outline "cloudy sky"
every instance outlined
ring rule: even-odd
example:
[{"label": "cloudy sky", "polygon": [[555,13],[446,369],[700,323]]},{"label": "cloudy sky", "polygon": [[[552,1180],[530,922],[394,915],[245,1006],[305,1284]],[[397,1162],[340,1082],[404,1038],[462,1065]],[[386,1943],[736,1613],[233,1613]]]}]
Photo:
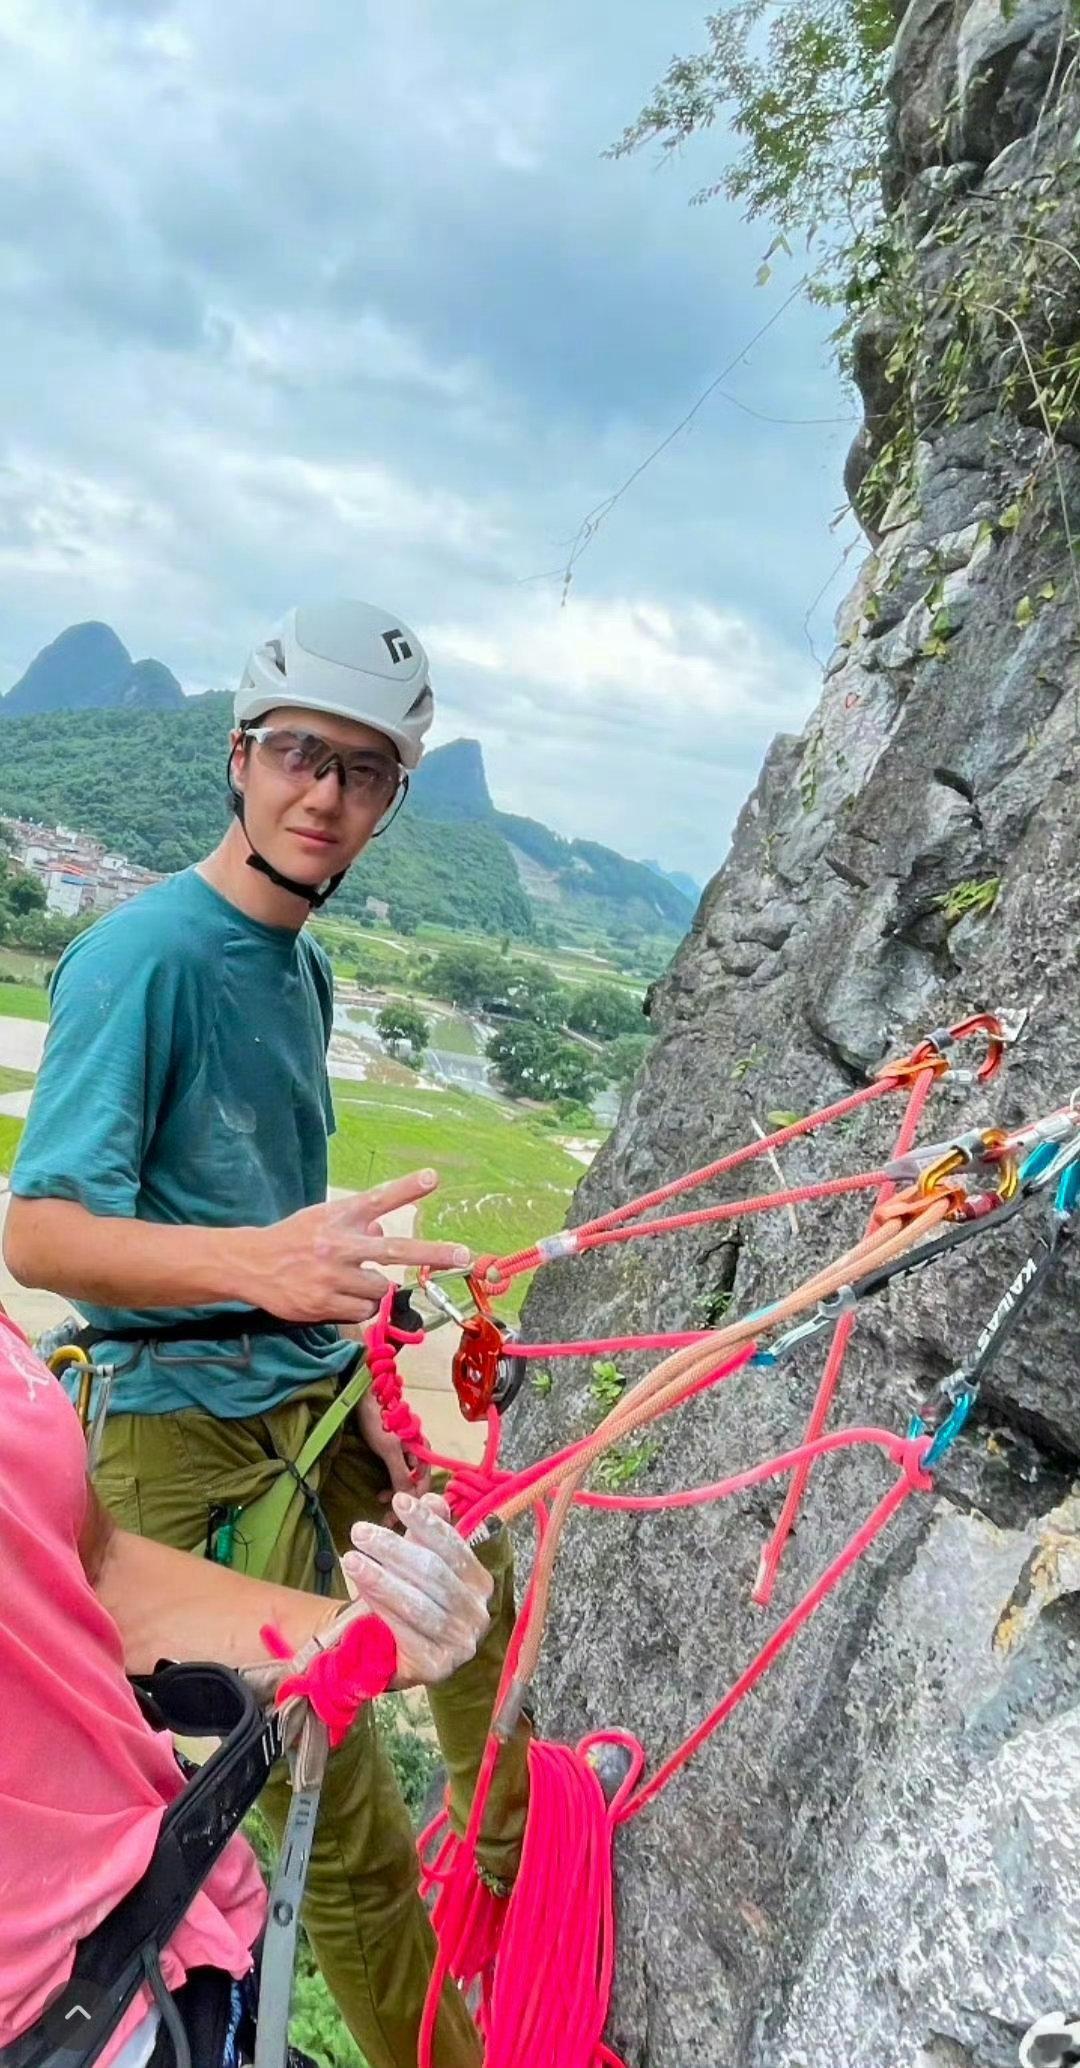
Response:
[{"label": "cloudy sky", "polygon": [[803,618],[833,575],[810,623],[820,649],[849,572],[836,573],[846,534],[830,531],[854,406],[829,369],[824,322],[799,301],[786,309],[671,447],[616,506],[580,560],[564,607],[559,573],[581,520],[629,473],[785,302],[796,272],[754,285],[767,230],[687,200],[716,170],[724,140],[710,137],[676,159],[601,160],[675,52],[696,48],[704,6],[659,0],[223,0],[0,0],[0,689],[68,622],[104,617],[135,652],[165,659],[189,689],[232,686],[250,640],[297,598],[352,592],[386,604],[422,632],[435,662],[440,738],[479,735],[498,804],[706,878],[721,861],[732,822],[771,734],[801,726],[816,689]]}]

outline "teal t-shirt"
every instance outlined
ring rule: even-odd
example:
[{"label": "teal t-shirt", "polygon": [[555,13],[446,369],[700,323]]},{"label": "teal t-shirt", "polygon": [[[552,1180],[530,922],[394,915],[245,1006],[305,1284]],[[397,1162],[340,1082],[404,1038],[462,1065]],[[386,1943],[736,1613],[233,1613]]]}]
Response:
[{"label": "teal t-shirt", "polygon": [[[73,1200],[97,1216],[206,1227],[268,1225],[326,1198],[328,1135],[334,1124],[326,1060],[333,1008],[332,974],[326,954],[309,935],[261,924],[242,913],[189,869],[116,908],[70,945],[57,968],[46,1048],[10,1185],[17,1196]],[[257,1415],[349,1364],[356,1350],[331,1325],[306,1331],[301,1342],[279,1337],[159,1346],[102,1345],[95,1355],[118,1366],[109,1411],[160,1414],[197,1406],[225,1419]],[[121,1311],[78,1303],[90,1324],[104,1329],[191,1319],[195,1310]]]}]

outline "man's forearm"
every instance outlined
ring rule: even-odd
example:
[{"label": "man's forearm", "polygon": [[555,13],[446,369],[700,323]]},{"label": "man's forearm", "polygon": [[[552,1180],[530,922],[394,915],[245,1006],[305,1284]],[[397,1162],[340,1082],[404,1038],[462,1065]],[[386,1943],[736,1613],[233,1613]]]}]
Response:
[{"label": "man's forearm", "polygon": [[234,1300],[256,1304],[254,1260],[260,1229],[176,1227],[128,1218],[95,1216],[73,1201],[14,1197],[10,1200],[4,1239],[4,1256],[14,1277],[24,1285],[53,1290],[75,1301],[130,1310],[177,1307],[196,1309]]}]

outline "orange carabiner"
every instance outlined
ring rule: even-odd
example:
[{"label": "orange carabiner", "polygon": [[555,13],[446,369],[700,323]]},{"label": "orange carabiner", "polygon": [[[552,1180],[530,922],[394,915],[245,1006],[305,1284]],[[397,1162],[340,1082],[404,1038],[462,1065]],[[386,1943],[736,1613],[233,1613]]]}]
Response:
[{"label": "orange carabiner", "polygon": [[939,1193],[945,1180],[966,1167],[969,1161],[962,1150],[953,1148],[924,1169],[917,1180],[914,1190],[924,1198]]},{"label": "orange carabiner", "polygon": [[949,1073],[953,1066],[946,1050],[980,1031],[988,1036],[987,1054],[976,1073],[978,1083],[987,1083],[996,1075],[1003,1062],[1007,1043],[1006,1031],[997,1015],[990,1013],[974,1015],[950,1028],[938,1029],[919,1043],[909,1056],[888,1063],[875,1072],[875,1081],[888,1079],[907,1084],[929,1070],[936,1080]]},{"label": "orange carabiner", "polygon": [[992,1157],[997,1174],[997,1181],[993,1195],[998,1202],[1007,1203],[1016,1197],[1020,1184],[1019,1165],[1016,1152],[1007,1146],[1009,1138],[1006,1130],[998,1128],[985,1130],[984,1139],[985,1152]]},{"label": "orange carabiner", "polygon": [[989,1082],[998,1072],[1003,1064],[1008,1040],[1005,1029],[998,1015],[989,1012],[975,1015],[951,1029],[954,1040],[963,1040],[978,1032],[987,1034],[987,1054],[976,1074],[979,1083]]}]

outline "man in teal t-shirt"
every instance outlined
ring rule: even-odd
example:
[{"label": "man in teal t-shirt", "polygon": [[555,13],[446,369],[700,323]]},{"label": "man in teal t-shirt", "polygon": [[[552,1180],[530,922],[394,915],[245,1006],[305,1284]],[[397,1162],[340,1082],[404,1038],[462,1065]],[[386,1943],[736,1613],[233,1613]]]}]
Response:
[{"label": "man in teal t-shirt", "polygon": [[[382,1267],[463,1268],[469,1253],[455,1244],[384,1236],[377,1215],[425,1196],[436,1176],[424,1171],[348,1200],[326,1203],[327,1138],[334,1125],[325,1055],[332,1023],[332,971],[304,924],[401,801],[433,713],[426,658],[414,634],[374,607],[346,602],[295,610],[251,655],[237,696],[229,775],[236,820],[208,859],[118,908],[73,943],[57,969],[46,1050],[13,1176],[4,1252],[16,1277],[75,1300],[98,1338],[94,1355],[117,1369],[101,1446],[97,1488],[123,1525],[193,1552],[207,1548],[223,1518],[242,1566],[245,1510],[296,1471],[295,1461],[358,1355],[338,1329],[370,1320],[387,1286]],[[367,1714],[330,1761],[311,1870],[305,1922],[332,1990],[372,2068],[413,2068],[434,1942],[420,1901],[409,1817]],[[414,1484],[408,1460],[367,1394],[302,1479],[263,1576],[310,1588],[328,1529],[339,1552],[357,1519],[384,1520],[390,1488]],[[431,1696],[458,1823],[466,1815],[514,1610],[506,1538],[491,1545],[485,1560],[496,1574],[491,1630],[474,1660]],[[516,1868],[527,1798],[525,1725],[505,1757],[479,1855],[486,1878],[504,1887]],[[436,2068],[477,2068],[481,2048],[458,1991],[446,1988],[439,2020]],[[283,1776],[263,1802],[280,1832],[289,1793]]]},{"label": "man in teal t-shirt", "polygon": [[[198,869],[188,869],[115,910],[74,941],[56,971],[47,1048],[12,1180],[18,1200],[70,1200],[97,1218],[235,1231],[239,1215],[253,1228],[270,1228],[327,1199],[327,1136],[334,1126],[326,1059],[332,1016],[332,976],[325,953],[309,934],[255,919],[232,904]],[[110,1409],[158,1415],[196,1407],[224,1419],[255,1417],[347,1367],[357,1352],[334,1328],[314,1326],[304,1334],[154,1345],[155,1329],[206,1314],[198,1304],[117,1306],[88,1295],[79,1301],[88,1322],[105,1333],[94,1354],[117,1365]],[[133,1343],[108,1339],[108,1328],[146,1328],[148,1339]]]}]

